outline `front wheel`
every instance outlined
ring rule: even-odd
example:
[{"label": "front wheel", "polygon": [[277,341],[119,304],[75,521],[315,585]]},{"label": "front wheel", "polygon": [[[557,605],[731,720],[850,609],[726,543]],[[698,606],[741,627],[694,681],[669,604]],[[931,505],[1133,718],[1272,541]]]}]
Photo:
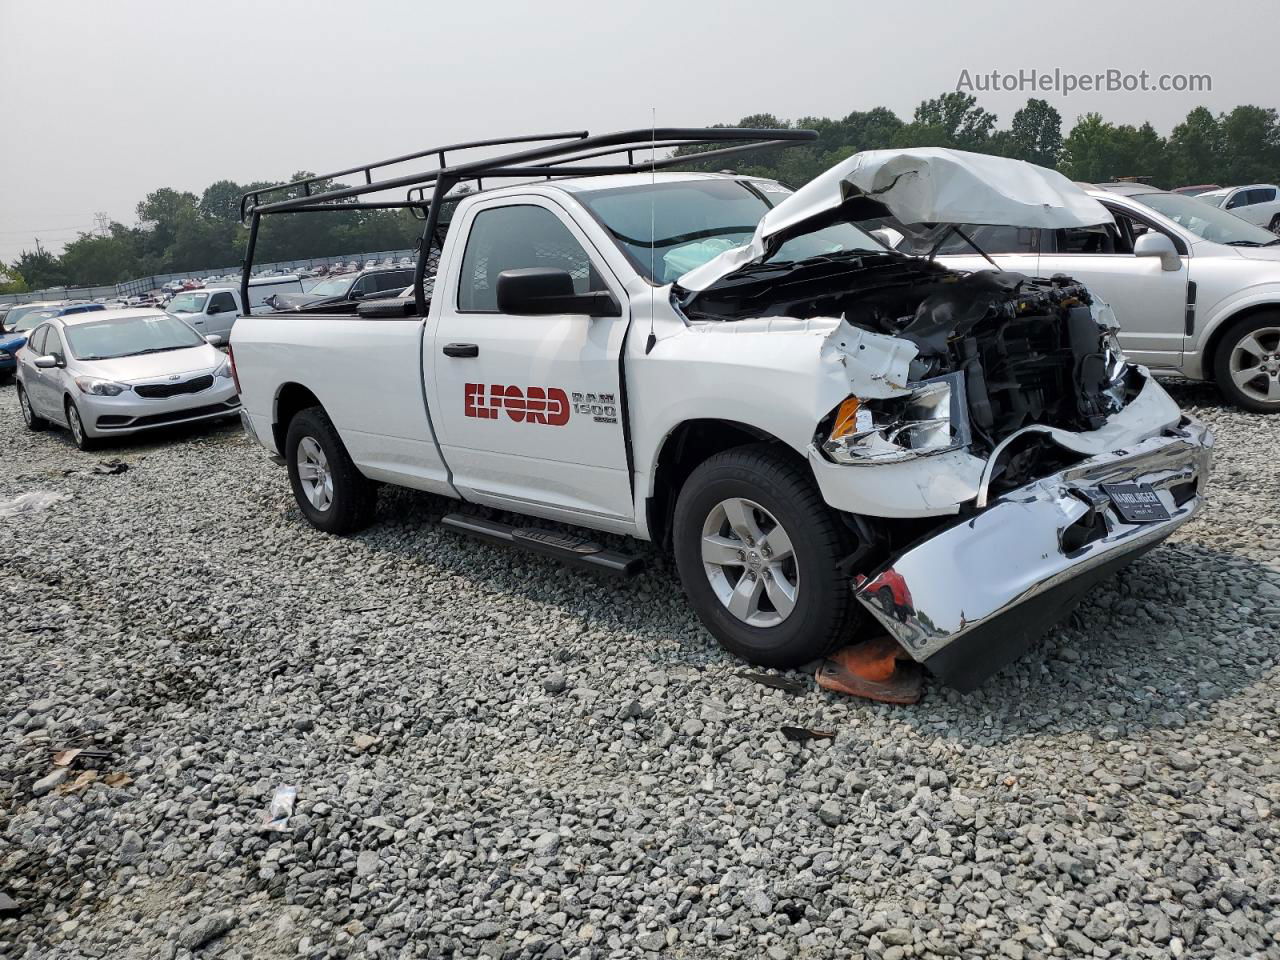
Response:
[{"label": "front wheel", "polygon": [[1270,231],[1275,234],[1280,235],[1280,214],[1278,214],[1272,218],[1269,227]]},{"label": "front wheel", "polygon": [[673,539],[677,565],[684,588],[699,618],[726,650],[750,662],[777,668],[794,668],[823,656],[846,637],[856,621],[850,584],[840,564],[852,552],[852,536],[821,497],[803,465],[772,446],[760,445],[733,449],[714,456],[694,470],[679,493],[673,519]]},{"label": "front wheel", "polygon": [[37,432],[44,430],[48,425],[47,421],[35,414],[26,391],[22,385],[18,383],[17,390],[19,403],[25,424],[30,431]]},{"label": "front wheel", "polygon": [[77,406],[73,400],[67,399],[65,409],[68,427],[71,433],[73,441],[81,451],[91,451],[97,447],[97,441],[88,435]]},{"label": "front wheel", "polygon": [[335,534],[349,534],[364,528],[372,521],[376,508],[376,485],[361,474],[351,459],[333,425],[321,407],[315,406],[299,412],[289,424],[285,445],[285,453],[291,484],[299,507],[310,523],[320,530]]},{"label": "front wheel", "polygon": [[1280,413],[1280,313],[1267,313],[1244,318],[1227,329],[1219,343],[1214,360],[1214,375],[1219,388],[1229,401],[1247,410],[1260,413]]}]

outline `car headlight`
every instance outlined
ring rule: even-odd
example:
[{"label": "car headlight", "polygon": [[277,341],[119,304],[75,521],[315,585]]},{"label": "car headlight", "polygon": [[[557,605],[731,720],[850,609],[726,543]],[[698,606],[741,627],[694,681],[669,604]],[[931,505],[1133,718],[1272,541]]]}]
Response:
[{"label": "car headlight", "polygon": [[229,359],[225,359],[213,372],[214,379],[230,379],[232,375],[231,365]]},{"label": "car headlight", "polygon": [[970,441],[963,373],[957,372],[912,385],[910,394],[885,399],[865,400],[852,396],[844,400],[831,419],[831,427],[820,447],[836,463],[857,464],[896,462],[966,447]]},{"label": "car headlight", "polygon": [[130,388],[126,385],[95,377],[83,376],[74,378],[76,385],[84,393],[99,396],[117,396]]}]

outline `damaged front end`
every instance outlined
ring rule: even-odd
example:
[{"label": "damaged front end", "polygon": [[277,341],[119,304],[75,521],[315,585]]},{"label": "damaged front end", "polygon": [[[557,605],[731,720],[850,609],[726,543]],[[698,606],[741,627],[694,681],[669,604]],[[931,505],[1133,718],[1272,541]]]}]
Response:
[{"label": "damaged front end", "polygon": [[[772,227],[763,222],[751,245],[755,257],[732,253],[681,279],[672,292],[674,305],[694,324],[775,318],[775,323],[840,318],[823,343],[822,361],[842,364],[849,374],[850,394],[817,423],[808,456],[825,502],[849,516],[863,546],[852,560],[856,598],[913,659],[951,686],[967,691],[1021,653],[1101,579],[1162,541],[1201,507],[1211,465],[1212,435],[1182,413],[1146,370],[1127,363],[1116,341],[1116,317],[1083,286],[1068,277],[1035,278],[996,269],[961,275],[926,259],[904,256],[847,232],[866,211],[867,195],[854,192],[824,206],[810,197],[807,217],[788,215],[780,204]],[[839,237],[841,248],[802,258],[786,258],[790,241]],[[1038,210],[1046,223],[1091,217],[1087,203],[1069,197],[1070,210]],[[901,189],[904,174],[900,165],[888,189]],[[1032,183],[1019,195],[1028,200],[1044,185]],[[953,190],[947,202],[959,204],[971,199]]]}]

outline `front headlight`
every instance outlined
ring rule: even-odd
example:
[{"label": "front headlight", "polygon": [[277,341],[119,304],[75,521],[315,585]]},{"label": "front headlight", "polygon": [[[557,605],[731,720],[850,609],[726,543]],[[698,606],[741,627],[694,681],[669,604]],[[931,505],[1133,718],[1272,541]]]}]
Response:
[{"label": "front headlight", "polygon": [[851,396],[835,411],[829,433],[821,445],[827,456],[837,463],[850,464],[897,462],[965,447],[970,441],[963,373],[957,372],[913,385],[910,394],[886,399],[864,400]]},{"label": "front headlight", "polygon": [[99,396],[117,396],[130,388],[126,385],[95,377],[83,376],[74,378],[76,385],[84,393]]},{"label": "front headlight", "polygon": [[226,359],[218,366],[213,373],[214,379],[230,379],[232,376],[231,365],[229,359]]}]

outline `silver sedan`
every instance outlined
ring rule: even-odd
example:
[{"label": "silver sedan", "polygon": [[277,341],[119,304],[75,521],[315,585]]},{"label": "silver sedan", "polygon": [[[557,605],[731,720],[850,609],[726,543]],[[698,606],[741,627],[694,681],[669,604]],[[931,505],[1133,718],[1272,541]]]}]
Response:
[{"label": "silver sedan", "polygon": [[104,438],[164,426],[237,416],[240,404],[229,358],[216,348],[217,337],[204,338],[182,319],[158,311],[130,309],[80,314],[49,319],[33,330],[27,344],[18,354],[17,374],[19,402],[28,428],[37,431],[51,424],[68,427],[78,447],[88,450]]}]

